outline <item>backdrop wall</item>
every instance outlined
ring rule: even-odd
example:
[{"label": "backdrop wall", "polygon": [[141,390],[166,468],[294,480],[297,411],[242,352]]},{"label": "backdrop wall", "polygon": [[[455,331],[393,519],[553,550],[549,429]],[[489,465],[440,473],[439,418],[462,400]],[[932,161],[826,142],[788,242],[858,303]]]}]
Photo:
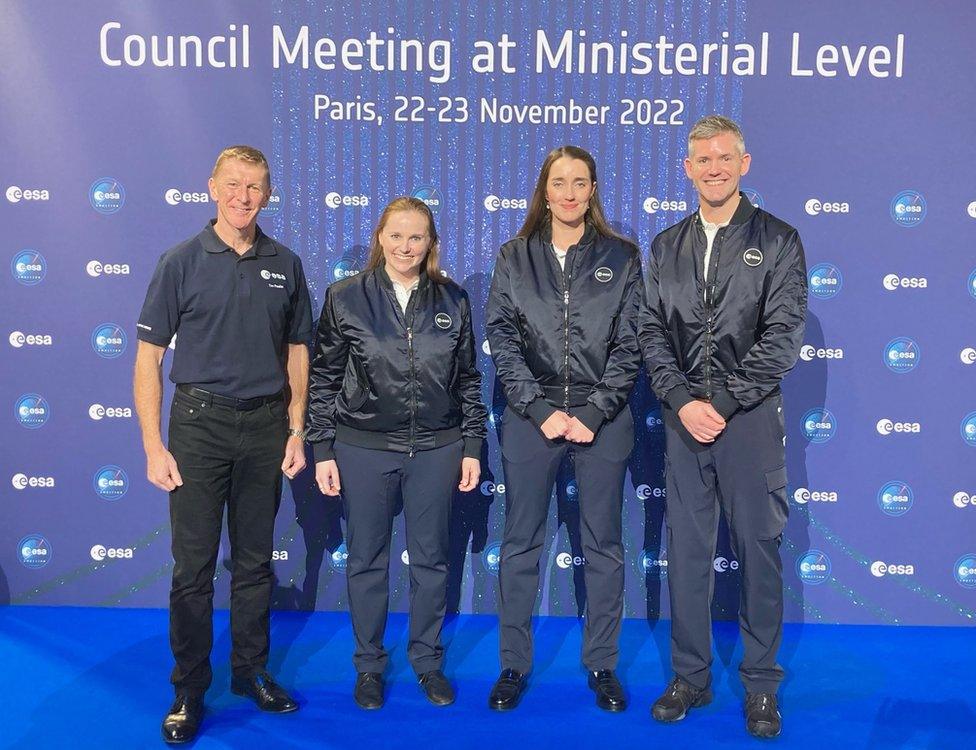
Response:
[{"label": "backdrop wall", "polygon": [[[10,271],[2,277],[0,419],[0,603],[165,607],[171,568],[167,498],[148,483],[131,394],[136,318],[157,259],[166,249],[198,231],[213,213],[205,187],[215,155],[227,144],[251,143],[267,151],[277,193],[259,223],[301,255],[318,310],[326,285],[361,269],[366,241],[383,204],[401,193],[423,198],[436,212],[446,269],[470,292],[476,313],[483,311],[496,250],[519,226],[542,158],[555,145],[577,143],[596,155],[606,212],[646,253],[653,235],[695,209],[697,202],[681,166],[688,129],[702,115],[721,111],[741,121],[754,164],[743,184],[752,200],[799,228],[808,256],[810,307],[802,359],[784,384],[791,514],[783,546],[788,621],[973,625],[976,620],[976,332],[976,200],[971,82],[976,5],[960,0],[922,9],[916,2],[784,4],[775,0],[675,0],[632,4],[363,2],[348,6],[329,2],[33,3],[20,0],[0,9],[0,217]],[[642,376],[630,405],[640,432],[625,489],[626,615],[667,618],[667,551],[664,545],[663,437],[659,411]],[[277,527],[275,604],[284,608],[337,609],[345,607],[343,524],[337,503],[318,494],[308,471],[286,487]],[[456,499],[450,601],[458,611],[493,613],[505,486],[493,428],[480,491]],[[555,493],[540,594],[540,614],[578,614],[584,597],[576,488],[567,465]],[[723,536],[716,554],[716,617],[736,611],[738,567]],[[394,608],[405,609],[408,561],[396,554],[391,575]],[[480,353],[493,420],[504,408],[487,351]],[[219,565],[217,602],[226,607],[229,572]],[[405,549],[399,517],[393,548]]]}]

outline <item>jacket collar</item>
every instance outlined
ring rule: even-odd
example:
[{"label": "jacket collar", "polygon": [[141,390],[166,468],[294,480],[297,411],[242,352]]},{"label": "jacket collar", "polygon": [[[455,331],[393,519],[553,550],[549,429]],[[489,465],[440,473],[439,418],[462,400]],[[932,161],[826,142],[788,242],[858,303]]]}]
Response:
[{"label": "jacket collar", "polygon": [[[199,236],[204,250],[209,253],[217,254],[227,251],[234,252],[217,234],[214,228],[216,220],[214,219],[209,221]],[[261,230],[260,226],[256,226],[254,243],[245,255],[271,256],[278,255],[274,242]]]},{"label": "jacket collar", "polygon": [[[757,209],[751,203],[745,194],[739,191],[740,200],[735,212],[729,221],[729,226],[744,224],[750,219]],[[698,226],[702,226],[701,211],[700,207],[694,212],[695,222]]]},{"label": "jacket collar", "polygon": [[[385,268],[385,261],[382,261],[375,270],[376,277],[382,286],[392,292],[394,291],[393,283],[388,274]],[[421,267],[417,289],[418,295],[428,287],[430,282],[426,272],[425,268]]]},{"label": "jacket collar", "polygon": [[[581,238],[575,245],[578,248],[583,248],[593,243],[597,236],[597,229],[588,221],[585,225],[584,232]],[[539,229],[538,234],[540,239],[544,245],[548,246],[552,244],[552,235],[551,224],[547,222]]]}]

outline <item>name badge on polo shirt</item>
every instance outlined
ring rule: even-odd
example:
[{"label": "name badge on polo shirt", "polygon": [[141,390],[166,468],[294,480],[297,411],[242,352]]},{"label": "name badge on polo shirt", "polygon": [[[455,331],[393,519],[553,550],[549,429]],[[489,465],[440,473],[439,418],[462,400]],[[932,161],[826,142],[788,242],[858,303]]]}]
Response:
[{"label": "name badge on polo shirt", "polygon": [[284,285],[277,282],[283,282],[287,281],[287,277],[283,274],[271,271],[263,268],[260,272],[260,277],[268,282],[268,288],[285,289]]}]

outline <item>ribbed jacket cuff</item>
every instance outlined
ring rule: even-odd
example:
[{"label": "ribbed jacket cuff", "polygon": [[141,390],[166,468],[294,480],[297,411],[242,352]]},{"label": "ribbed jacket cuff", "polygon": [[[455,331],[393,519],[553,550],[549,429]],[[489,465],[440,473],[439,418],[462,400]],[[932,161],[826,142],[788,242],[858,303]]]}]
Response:
[{"label": "ribbed jacket cuff", "polygon": [[312,444],[313,452],[313,456],[316,463],[335,459],[335,454],[333,448],[333,440],[324,440],[326,441],[317,442]]},{"label": "ribbed jacket cuff", "polygon": [[598,408],[589,403],[584,406],[573,410],[575,417],[581,421],[595,436],[605,420],[605,416]]},{"label": "ribbed jacket cuff", "polygon": [[551,405],[542,397],[536,397],[526,408],[526,414],[540,429],[542,425],[557,409]]},{"label": "ribbed jacket cuff", "polygon": [[727,389],[721,387],[713,396],[711,400],[711,404],[716,411],[727,421],[737,410],[741,409],[741,405]]},{"label": "ribbed jacket cuff", "polygon": [[464,441],[463,450],[463,456],[480,460],[484,441],[482,438],[466,437],[462,440]]},{"label": "ribbed jacket cuff", "polygon": [[666,393],[664,399],[670,408],[676,413],[686,404],[693,400],[691,395],[686,386],[682,384],[674,387]]}]

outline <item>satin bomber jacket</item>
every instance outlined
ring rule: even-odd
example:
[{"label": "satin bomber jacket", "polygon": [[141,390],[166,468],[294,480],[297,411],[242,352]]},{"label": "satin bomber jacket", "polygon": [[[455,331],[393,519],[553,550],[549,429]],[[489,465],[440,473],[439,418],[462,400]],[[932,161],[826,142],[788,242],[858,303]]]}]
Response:
[{"label": "satin bomber jacket", "polygon": [[726,420],[739,409],[749,409],[779,391],[780,381],[795,364],[803,338],[807,298],[805,255],[796,229],[750,203],[741,193],[740,203],[728,226],[718,230],[710,255],[708,281],[703,282],[703,264],[707,242],[698,211],[657,235],[653,242],[649,262],[646,306],[642,308],[639,337],[650,384],[656,396],[676,411],[694,398],[707,399]]},{"label": "satin bomber jacket", "polygon": [[463,437],[465,457],[479,458],[486,433],[487,411],[481,400],[481,374],[477,367],[468,294],[455,282],[433,283],[422,271],[417,289],[412,292],[404,314],[384,265],[328,286],[318,326],[310,379],[307,440],[312,443],[316,462],[334,458],[333,443],[335,439],[363,447],[412,453],[449,444]]},{"label": "satin bomber jacket", "polygon": [[553,252],[550,232],[538,232],[527,238],[514,238],[501,247],[494,269],[486,314],[486,329],[491,353],[510,408],[540,426],[557,409],[572,413],[594,433],[625,406],[640,366],[640,352],[636,336],[640,304],[643,294],[641,259],[637,248],[623,239],[604,237],[588,224],[580,241],[568,250],[563,270]]}]

